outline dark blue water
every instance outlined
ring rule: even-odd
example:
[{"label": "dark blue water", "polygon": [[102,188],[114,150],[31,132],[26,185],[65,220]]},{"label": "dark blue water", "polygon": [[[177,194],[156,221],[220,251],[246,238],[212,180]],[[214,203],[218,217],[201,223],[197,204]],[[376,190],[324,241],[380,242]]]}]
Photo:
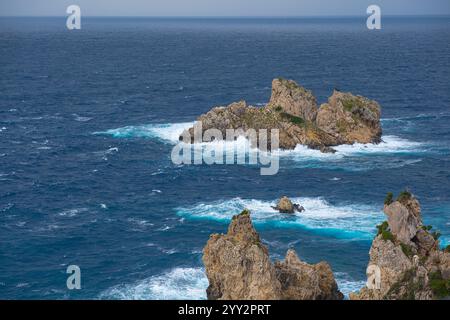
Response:
[{"label": "dark blue water", "polygon": [[[381,209],[385,193],[409,187],[421,200],[424,221],[442,232],[442,246],[450,240],[450,40],[450,18],[386,18],[381,31],[367,31],[364,19],[193,19],[85,18],[79,31],[66,31],[64,18],[0,18],[0,298],[144,298],[204,298],[207,284],[202,270],[201,251],[211,232],[225,232],[230,217],[245,207],[252,209],[256,226],[274,259],[281,258],[289,247],[294,247],[302,259],[310,262],[329,261],[345,293],[362,285],[375,224],[384,219]],[[170,154],[177,132],[211,107],[243,99],[256,106],[269,100],[271,79],[279,76],[293,79],[313,91],[323,103],[335,87],[377,100],[383,107],[384,144],[378,145],[342,147],[336,155],[325,155],[302,148],[282,154],[279,174],[261,177],[259,167],[246,165],[178,166],[171,163]],[[298,200],[308,209],[304,215],[288,218],[270,211],[270,206],[283,193]],[[82,290],[69,292],[66,287],[66,267],[72,263],[81,267]]]}]

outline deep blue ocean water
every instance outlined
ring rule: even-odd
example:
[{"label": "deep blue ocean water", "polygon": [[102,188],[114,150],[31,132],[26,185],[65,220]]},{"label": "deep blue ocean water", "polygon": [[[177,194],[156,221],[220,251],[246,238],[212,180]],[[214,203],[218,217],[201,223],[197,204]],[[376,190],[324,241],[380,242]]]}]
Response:
[{"label": "deep blue ocean water", "polygon": [[[311,263],[326,260],[331,264],[342,290],[347,293],[364,285],[368,253],[377,223],[384,220],[382,209],[385,194],[390,191],[397,193],[407,187],[420,198],[425,224],[431,224],[442,233],[441,245],[449,244],[450,235],[450,18],[385,18],[381,31],[368,31],[363,18],[260,19],[161,19],[139,18],[82,18],[82,30],[67,31],[64,18],[0,18],[0,298],[17,299],[81,298],[136,299],[205,298],[206,280],[202,269],[201,251],[211,233],[225,232],[230,217],[245,208],[252,210],[255,224],[274,259],[281,259],[289,247],[295,248],[301,258]],[[213,106],[226,104],[243,99],[254,105],[261,105],[269,100],[271,80],[276,77],[291,78],[314,92],[322,104],[335,88],[376,99],[382,105],[383,143],[379,145],[341,147],[336,155],[325,155],[303,148],[282,154],[279,174],[261,177],[259,167],[246,165],[178,166],[171,163],[170,155],[177,133]],[[307,209],[303,215],[288,217],[273,212],[269,207],[283,194],[293,197]],[[66,267],[72,263],[81,267],[82,290],[69,291],[66,287]]]}]

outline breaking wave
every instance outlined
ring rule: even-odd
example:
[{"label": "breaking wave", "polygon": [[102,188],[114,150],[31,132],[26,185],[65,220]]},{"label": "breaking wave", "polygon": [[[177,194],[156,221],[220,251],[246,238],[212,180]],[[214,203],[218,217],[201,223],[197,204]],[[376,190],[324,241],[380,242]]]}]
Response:
[{"label": "breaking wave", "polygon": [[299,228],[308,230],[332,237],[343,239],[371,240],[374,234],[376,224],[382,221],[384,217],[382,212],[377,208],[365,205],[333,205],[321,198],[292,198],[291,200],[302,205],[306,211],[301,213],[297,213],[292,215],[286,214],[282,214],[272,208],[276,203],[276,201],[267,201],[248,199],[235,198],[229,200],[198,204],[190,207],[185,207],[176,209],[178,215],[186,218],[212,220],[220,222],[227,223],[231,220],[232,216],[239,213],[246,208],[252,212],[252,219],[255,225],[260,225],[281,228]]},{"label": "breaking wave", "polygon": [[[206,289],[208,286],[208,280],[206,276],[204,268],[175,268],[169,271],[132,284],[126,284],[113,287],[101,293],[99,298],[107,300],[206,300]],[[365,281],[354,281],[345,273],[337,273],[335,276],[340,291],[347,297],[350,292],[354,292],[359,290],[365,285]]]},{"label": "breaking wave", "polygon": [[175,268],[165,273],[160,274],[132,284],[126,284],[113,287],[100,294],[99,299],[125,300],[202,300],[206,299],[206,289],[209,285],[203,268]]},{"label": "breaking wave", "polygon": [[109,135],[115,138],[154,138],[166,142],[175,144],[179,141],[179,137],[185,129],[187,129],[193,126],[194,122],[185,122],[187,123],[157,124],[152,124],[136,126],[128,126],[120,128],[107,130],[102,132],[96,132],[93,134],[100,135]]}]

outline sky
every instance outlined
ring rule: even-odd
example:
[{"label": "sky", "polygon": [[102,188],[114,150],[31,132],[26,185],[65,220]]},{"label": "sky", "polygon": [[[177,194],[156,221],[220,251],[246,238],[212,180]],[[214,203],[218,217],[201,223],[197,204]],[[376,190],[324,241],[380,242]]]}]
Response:
[{"label": "sky", "polygon": [[79,5],[83,16],[345,16],[366,15],[366,10],[369,5],[374,4],[380,6],[383,15],[450,15],[450,0],[0,0],[0,16],[65,16],[67,6],[74,4]]}]

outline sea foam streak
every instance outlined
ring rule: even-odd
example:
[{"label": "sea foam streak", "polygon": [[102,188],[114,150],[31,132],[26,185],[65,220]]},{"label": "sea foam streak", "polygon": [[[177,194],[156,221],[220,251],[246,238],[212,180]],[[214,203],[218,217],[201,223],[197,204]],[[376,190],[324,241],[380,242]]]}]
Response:
[{"label": "sea foam streak", "polygon": [[105,299],[130,300],[202,300],[206,299],[206,289],[209,285],[203,268],[175,268],[167,272],[132,284],[127,284],[116,286],[107,290],[100,294],[99,299]]},{"label": "sea foam streak", "polygon": [[302,205],[306,211],[301,213],[297,213],[292,215],[286,214],[282,214],[272,208],[276,204],[276,200],[268,201],[249,199],[234,198],[229,200],[212,202],[206,204],[202,203],[190,207],[178,208],[176,213],[180,216],[193,219],[206,219],[213,220],[225,223],[229,222],[233,215],[240,213],[242,210],[247,209],[252,212],[252,219],[255,224],[281,228],[299,228],[311,230],[326,235],[343,239],[360,239],[369,240],[373,238],[376,224],[382,221],[384,217],[382,212],[377,208],[364,205],[344,205],[336,206],[329,203],[325,200],[321,198],[292,198],[291,200]]}]

